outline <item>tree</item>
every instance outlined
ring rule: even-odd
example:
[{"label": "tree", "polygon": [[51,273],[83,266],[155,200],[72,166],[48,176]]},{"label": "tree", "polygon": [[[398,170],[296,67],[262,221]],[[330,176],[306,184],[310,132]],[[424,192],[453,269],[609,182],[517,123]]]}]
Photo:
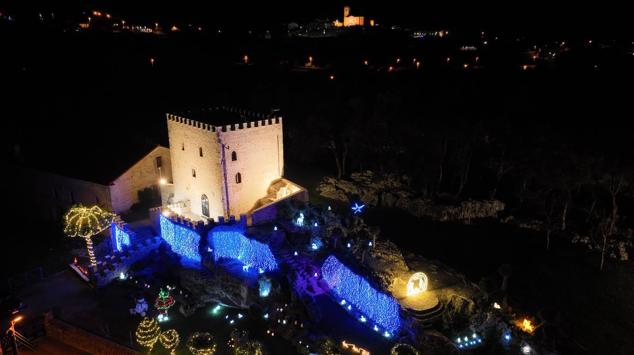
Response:
[{"label": "tree", "polygon": [[500,151],[499,157],[492,157],[489,162],[490,167],[495,171],[495,180],[493,188],[490,192],[489,199],[494,200],[497,194],[498,188],[502,179],[507,173],[513,169],[513,166],[506,157],[506,151],[504,147]]},{"label": "tree", "polygon": [[550,247],[550,238],[553,228],[553,217],[554,211],[555,201],[552,195],[552,192],[549,188],[544,194],[542,199],[543,201],[542,209],[543,209],[544,222],[544,226],[546,230],[546,250],[548,251]]},{"label": "tree", "polygon": [[610,196],[610,204],[611,208],[608,215],[602,221],[599,226],[599,230],[601,234],[602,240],[600,270],[603,270],[608,239],[616,232],[616,224],[618,217],[618,209],[617,198],[624,188],[625,182],[623,175],[608,175],[602,182]]},{"label": "tree", "polygon": [[341,144],[342,148],[340,152],[335,141],[334,140],[330,140],[327,145],[327,148],[332,152],[335,159],[337,170],[337,179],[341,179],[345,175],[346,165],[346,161],[348,153],[348,145],[345,141]]},{"label": "tree", "polygon": [[80,237],[85,239],[91,266],[95,267],[97,265],[93,248],[92,237],[109,227],[115,215],[103,210],[98,206],[86,207],[80,204],[74,206],[68,211],[64,217],[64,233],[70,237]]},{"label": "tree", "polygon": [[512,269],[511,265],[507,264],[504,264],[499,267],[498,272],[503,279],[502,282],[501,287],[501,291],[504,296],[504,302],[506,305],[506,299],[507,299],[506,295],[508,287],[508,281],[510,277],[512,274]]}]

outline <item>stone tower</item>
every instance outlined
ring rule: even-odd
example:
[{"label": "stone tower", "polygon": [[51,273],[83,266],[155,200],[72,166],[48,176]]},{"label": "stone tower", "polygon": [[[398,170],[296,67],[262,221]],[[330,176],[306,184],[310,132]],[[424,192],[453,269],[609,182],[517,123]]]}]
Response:
[{"label": "stone tower", "polygon": [[189,214],[202,217],[235,216],[246,213],[253,209],[259,199],[264,198],[271,183],[283,177],[284,167],[282,118],[233,108],[217,107],[195,113],[182,114],[193,118],[189,118],[167,113],[167,119],[174,186],[174,195],[173,202],[187,205]]}]

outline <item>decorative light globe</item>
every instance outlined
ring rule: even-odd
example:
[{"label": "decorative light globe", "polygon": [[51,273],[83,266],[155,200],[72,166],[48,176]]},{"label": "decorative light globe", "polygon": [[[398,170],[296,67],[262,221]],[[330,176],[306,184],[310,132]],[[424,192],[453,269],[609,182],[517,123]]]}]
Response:
[{"label": "decorative light globe", "polygon": [[427,290],[428,286],[428,279],[425,273],[421,272],[415,272],[409,279],[407,285],[407,296],[414,296],[422,293]]}]

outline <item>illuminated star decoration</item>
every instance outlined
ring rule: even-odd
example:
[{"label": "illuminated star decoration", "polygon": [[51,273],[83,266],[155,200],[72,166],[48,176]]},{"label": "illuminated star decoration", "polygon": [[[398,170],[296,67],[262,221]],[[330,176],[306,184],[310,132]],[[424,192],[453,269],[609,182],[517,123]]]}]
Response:
[{"label": "illuminated star decoration", "polygon": [[365,206],[364,204],[360,205],[359,204],[355,202],[353,206],[351,208],[354,214],[360,214]]}]

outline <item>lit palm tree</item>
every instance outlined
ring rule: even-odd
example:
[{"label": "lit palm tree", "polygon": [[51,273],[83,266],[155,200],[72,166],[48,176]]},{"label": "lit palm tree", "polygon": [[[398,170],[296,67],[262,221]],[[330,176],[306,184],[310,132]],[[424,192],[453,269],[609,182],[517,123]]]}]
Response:
[{"label": "lit palm tree", "polygon": [[103,210],[98,206],[87,207],[79,204],[72,207],[64,216],[64,233],[70,237],[81,237],[85,239],[90,260],[91,266],[96,266],[96,260],[93,248],[92,237],[109,227],[113,219],[114,215],[111,213]]}]

